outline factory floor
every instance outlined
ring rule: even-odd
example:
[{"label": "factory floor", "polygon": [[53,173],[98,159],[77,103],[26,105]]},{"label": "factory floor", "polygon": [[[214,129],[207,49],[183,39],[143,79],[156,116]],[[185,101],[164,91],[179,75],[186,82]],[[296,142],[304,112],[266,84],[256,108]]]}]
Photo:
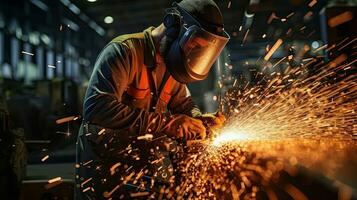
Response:
[{"label": "factory floor", "polygon": [[[75,144],[71,143],[64,146],[55,151],[49,152],[40,152],[30,155],[28,164],[26,170],[26,176],[22,183],[21,199],[74,199],[74,176],[75,154]],[[292,199],[283,190],[282,185],[291,184],[297,187],[301,191],[310,199],[345,199],[341,194],[339,183],[331,180],[321,174],[313,173],[305,168],[300,166],[298,172],[293,176],[287,172],[282,172],[278,181],[271,184],[271,188],[276,191],[277,191],[278,199]],[[351,163],[343,163],[346,167],[342,173],[347,174],[353,174],[354,168]],[[49,180],[56,178],[61,176],[61,180],[53,184],[48,183]],[[356,190],[352,187],[350,192],[352,193],[349,199],[355,199]],[[49,155],[49,157],[44,163],[40,159],[45,155]],[[267,199],[267,196],[263,194],[260,197],[258,193],[258,199]],[[355,185],[353,181],[350,185]]]},{"label": "factory floor", "polygon": [[[74,199],[74,176],[75,154],[75,147],[74,142],[73,144],[69,144],[55,151],[45,153],[41,152],[32,154],[30,154],[29,159],[29,163],[26,168],[26,174],[25,178],[22,182],[22,186],[21,199],[51,199],[55,198],[62,199]],[[61,177],[61,181],[60,181],[55,184],[49,184],[48,181],[57,177]],[[48,159],[44,162],[40,161],[44,154],[49,155]]]}]

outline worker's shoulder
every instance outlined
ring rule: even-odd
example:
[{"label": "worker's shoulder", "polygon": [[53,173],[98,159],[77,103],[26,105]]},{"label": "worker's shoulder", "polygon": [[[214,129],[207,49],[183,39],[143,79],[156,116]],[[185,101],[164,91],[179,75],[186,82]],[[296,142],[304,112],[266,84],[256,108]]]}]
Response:
[{"label": "worker's shoulder", "polygon": [[144,34],[143,32],[139,32],[139,33],[126,34],[118,36],[119,37],[114,38],[111,42],[112,43],[120,43],[118,44],[129,42],[136,42],[140,41],[144,39]]}]

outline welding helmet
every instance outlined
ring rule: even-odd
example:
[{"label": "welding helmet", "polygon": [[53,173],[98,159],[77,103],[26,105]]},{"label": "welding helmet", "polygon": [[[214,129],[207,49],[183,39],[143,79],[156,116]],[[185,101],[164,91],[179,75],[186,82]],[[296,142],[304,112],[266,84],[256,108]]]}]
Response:
[{"label": "welding helmet", "polygon": [[[229,40],[229,35],[223,28],[223,23],[222,26],[215,24],[206,23],[203,21],[196,18],[178,4],[174,2],[173,8],[180,17],[181,21],[173,19],[173,17],[166,15],[164,22],[165,27],[168,27],[173,24],[180,24],[180,30],[176,39],[173,41],[167,54],[165,60],[168,70],[175,80],[182,83],[188,83],[203,80],[208,76],[210,69]],[[220,15],[218,7],[217,8]]]}]

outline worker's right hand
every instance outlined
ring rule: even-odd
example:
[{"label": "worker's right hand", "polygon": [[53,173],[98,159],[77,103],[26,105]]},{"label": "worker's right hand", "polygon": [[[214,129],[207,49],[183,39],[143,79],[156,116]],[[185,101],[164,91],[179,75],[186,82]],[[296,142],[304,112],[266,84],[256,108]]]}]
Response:
[{"label": "worker's right hand", "polygon": [[192,118],[188,116],[183,114],[178,114],[180,115],[175,115],[171,117],[170,121],[167,124],[164,129],[164,132],[169,136],[175,138],[183,138],[183,137],[187,140],[201,139],[205,139],[206,135],[206,129],[201,120]]}]

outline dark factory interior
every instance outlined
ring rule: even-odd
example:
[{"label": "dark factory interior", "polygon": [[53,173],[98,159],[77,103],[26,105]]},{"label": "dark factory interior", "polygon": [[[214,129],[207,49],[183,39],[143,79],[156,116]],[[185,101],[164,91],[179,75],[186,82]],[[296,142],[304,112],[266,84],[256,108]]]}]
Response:
[{"label": "dark factory interior", "polygon": [[[357,199],[357,76],[356,72],[357,48],[357,0],[213,0],[75,0],[0,0],[0,199],[230,199],[292,199],[296,200],[315,199],[335,199],[342,200]],[[179,86],[186,102],[180,101],[178,93],[170,93],[163,112],[158,114],[156,107],[143,110],[135,97],[115,97],[121,88],[128,87],[123,93],[131,95],[131,84],[119,85],[128,79],[122,69],[117,70],[109,67],[124,65],[125,70],[137,67],[141,70],[153,70],[149,67],[136,66],[134,51],[141,52],[137,42],[149,37],[157,46],[155,31],[163,30],[164,38],[168,38],[169,22],[164,21],[178,15],[183,25],[180,29],[178,39],[182,55],[175,54],[176,64],[189,74],[191,69],[191,59],[176,61],[183,56],[195,54],[194,50],[186,52],[192,40],[208,53],[194,60],[201,66],[210,58],[209,73],[192,81],[183,82],[178,79],[169,57],[161,58],[168,69],[161,78],[160,90],[171,80]],[[147,163],[164,163],[163,159],[138,157],[131,161],[122,161],[138,150],[148,148],[166,130],[164,136],[184,150],[171,158],[175,176],[166,183],[163,179],[157,180],[157,173],[150,174]],[[215,18],[206,10],[205,2],[216,5],[220,11],[224,25],[217,33],[209,32],[204,26],[190,25],[186,18],[187,14],[196,19],[196,15],[180,11],[187,5],[204,10],[205,18]],[[191,120],[204,128],[192,140],[183,126]],[[160,120],[160,134],[151,130],[154,125],[146,125],[134,134],[128,131],[135,128],[133,123],[150,124]],[[100,175],[91,177],[80,174],[82,168],[90,168]],[[130,103],[113,117],[107,113],[125,104],[125,99]],[[192,107],[201,109],[198,117],[183,112]],[[218,50],[203,45],[217,46],[217,42],[226,41],[225,46]],[[120,138],[117,133],[125,133],[136,139],[132,141]],[[169,127],[184,118],[182,122],[174,132]],[[101,108],[103,98],[116,98]],[[162,101],[161,90],[156,96],[148,89],[158,102]],[[182,112],[173,109],[173,104],[180,104]],[[91,122],[98,127],[86,132]],[[117,54],[116,60],[102,60]],[[84,144],[92,147],[78,150]],[[156,58],[161,55],[156,45]],[[211,125],[206,119],[214,120],[215,125]],[[108,124],[102,126],[100,118]],[[124,124],[135,118],[131,124]]]}]

